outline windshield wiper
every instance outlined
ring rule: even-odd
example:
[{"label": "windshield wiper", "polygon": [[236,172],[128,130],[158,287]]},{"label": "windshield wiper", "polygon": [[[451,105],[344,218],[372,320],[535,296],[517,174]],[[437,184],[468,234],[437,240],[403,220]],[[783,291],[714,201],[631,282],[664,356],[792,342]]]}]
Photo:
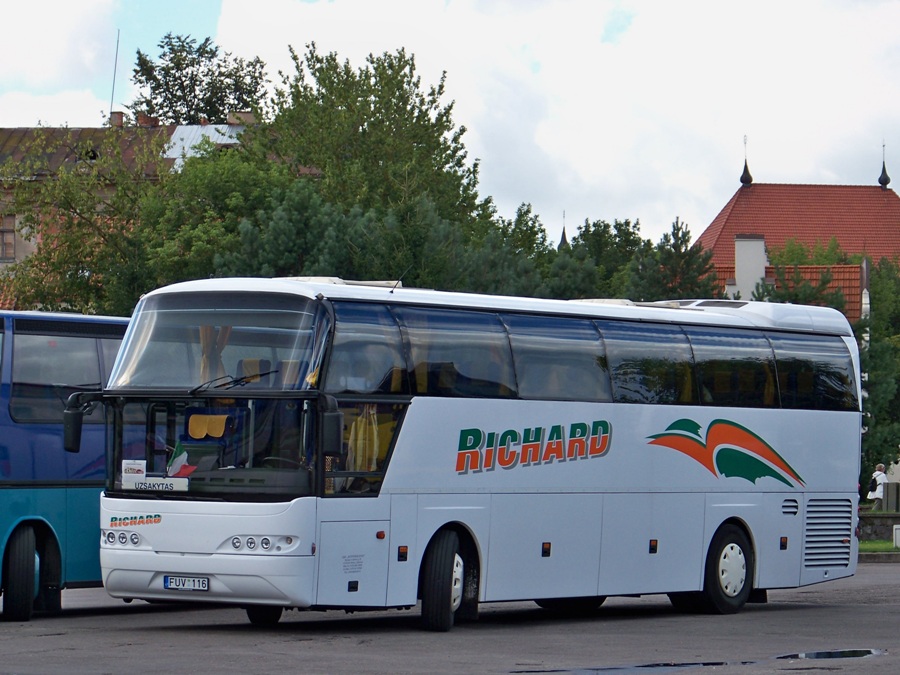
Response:
[{"label": "windshield wiper", "polygon": [[237,378],[232,378],[227,382],[215,385],[214,388],[223,388],[230,389],[239,386],[243,386],[248,383],[278,372],[277,369],[255,374],[247,375]]},{"label": "windshield wiper", "polygon": [[[188,394],[193,395],[212,386],[213,384],[222,380],[232,380],[233,378],[229,375],[225,375],[223,376],[217,377],[207,381],[191,389]],[[226,382],[225,384],[216,386],[225,386]]]}]

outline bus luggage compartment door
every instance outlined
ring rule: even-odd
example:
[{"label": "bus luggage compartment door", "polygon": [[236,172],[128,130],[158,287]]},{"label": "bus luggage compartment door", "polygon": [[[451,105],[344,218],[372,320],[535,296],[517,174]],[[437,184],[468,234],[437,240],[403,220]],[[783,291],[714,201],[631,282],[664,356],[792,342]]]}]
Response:
[{"label": "bus luggage compartment door", "polygon": [[317,605],[341,607],[383,607],[386,602],[388,571],[389,531],[389,521],[371,521],[333,522],[321,523],[320,552],[318,559],[318,572]]}]

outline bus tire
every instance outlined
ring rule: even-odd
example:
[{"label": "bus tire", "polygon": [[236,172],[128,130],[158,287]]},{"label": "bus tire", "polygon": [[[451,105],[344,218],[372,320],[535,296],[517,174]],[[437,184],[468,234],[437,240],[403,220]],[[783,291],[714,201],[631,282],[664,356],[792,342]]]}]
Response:
[{"label": "bus tire", "polygon": [[60,551],[57,541],[51,536],[37,536],[36,547],[39,563],[37,596],[34,603],[34,611],[50,614],[58,614],[62,611],[61,598],[61,586],[62,564]]},{"label": "bus tire", "polygon": [[729,614],[738,612],[747,601],[751,593],[754,570],[754,556],[751,545],[744,531],[735,525],[727,524],[719,528],[712,540],[707,556],[703,596],[709,612],[719,614]]},{"label": "bus tire", "polygon": [[554,613],[570,615],[584,615],[589,614],[597,610],[606,601],[606,596],[586,596],[584,597],[558,598],[548,598],[535,600],[535,603],[541,608]]},{"label": "bus tire", "polygon": [[3,571],[4,592],[3,605],[3,621],[28,621],[32,618],[35,595],[35,531],[29,526],[20,526],[13,533],[8,542]]},{"label": "bus tire", "polygon": [[421,576],[422,624],[426,630],[445,632],[453,627],[455,614],[461,605],[464,587],[465,567],[459,552],[459,539],[457,533],[451,530],[439,531],[425,553]]},{"label": "bus tire", "polygon": [[276,625],[282,616],[283,608],[279,606],[261,605],[250,605],[245,608],[249,620],[252,625],[262,627],[270,627]]}]

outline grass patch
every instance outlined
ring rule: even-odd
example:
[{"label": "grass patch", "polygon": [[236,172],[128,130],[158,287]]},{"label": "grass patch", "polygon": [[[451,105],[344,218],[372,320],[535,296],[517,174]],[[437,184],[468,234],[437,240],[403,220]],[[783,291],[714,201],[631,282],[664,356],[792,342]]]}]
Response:
[{"label": "grass patch", "polygon": [[900,549],[893,546],[893,542],[889,540],[865,540],[859,542],[859,552],[864,553],[898,552],[900,552]]}]

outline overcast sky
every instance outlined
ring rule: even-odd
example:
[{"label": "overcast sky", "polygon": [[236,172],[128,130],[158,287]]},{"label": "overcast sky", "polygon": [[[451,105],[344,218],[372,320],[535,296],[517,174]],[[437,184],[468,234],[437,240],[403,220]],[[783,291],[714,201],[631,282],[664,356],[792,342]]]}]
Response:
[{"label": "overcast sky", "polygon": [[585,220],[640,219],[642,236],[657,241],[678,216],[697,238],[737,190],[745,153],[755,182],[875,185],[881,171],[883,148],[889,174],[900,175],[900,0],[760,0],[733,2],[726,0],[216,0],[45,0],[4,3],[3,57],[0,61],[0,127],[47,125],[101,126],[110,110],[122,110],[134,97],[130,82],[137,48],[157,59],[160,39],[167,33],[212,39],[223,50],[245,58],[261,57],[273,79],[279,70],[290,70],[289,44],[302,53],[309,41],[359,68],[367,55],[404,49],[414,55],[424,88],[447,75],[445,104],[454,101],[454,122],[468,130],[463,139],[471,158],[481,160],[480,193],[494,198],[501,216],[512,218],[519,203],[531,203],[555,243],[564,223],[569,238]]}]

